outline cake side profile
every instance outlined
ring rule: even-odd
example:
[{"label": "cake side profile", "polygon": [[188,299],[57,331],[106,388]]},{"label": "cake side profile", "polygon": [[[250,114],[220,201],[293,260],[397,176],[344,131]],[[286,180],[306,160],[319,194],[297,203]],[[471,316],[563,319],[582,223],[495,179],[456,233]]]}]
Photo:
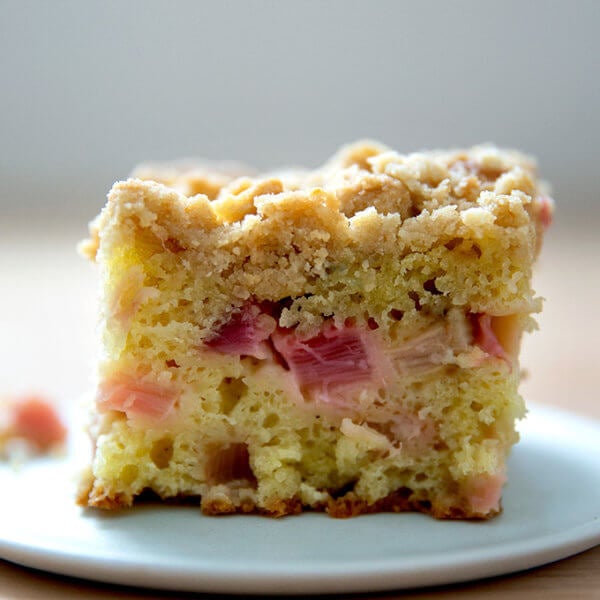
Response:
[{"label": "cake side profile", "polygon": [[508,451],[518,439],[514,424],[526,411],[518,390],[521,333],[535,328],[531,315],[542,308],[531,287],[531,269],[552,214],[552,202],[538,183],[534,163],[523,155],[491,147],[402,155],[375,143],[363,142],[345,148],[319,170],[256,176],[146,167],[129,180],[116,183],[82,250],[99,265],[101,278],[100,328],[102,337],[91,433],[95,449],[90,472],[78,500],[84,505],[109,509],[129,506],[148,489],[163,499],[199,498],[204,513],[258,512],[278,516],[313,508],[340,517],[369,512],[419,510],[440,518],[489,518],[500,511]]}]

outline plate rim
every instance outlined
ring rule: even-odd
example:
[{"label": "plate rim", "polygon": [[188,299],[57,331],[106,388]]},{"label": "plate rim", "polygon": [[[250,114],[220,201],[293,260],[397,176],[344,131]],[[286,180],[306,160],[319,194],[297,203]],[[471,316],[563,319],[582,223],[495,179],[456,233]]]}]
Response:
[{"label": "plate rim", "polygon": [[[586,527],[582,525],[560,533],[517,543],[505,543],[494,547],[494,552],[471,550],[454,553],[451,559],[437,559],[426,562],[403,559],[401,565],[390,559],[376,568],[370,565],[349,572],[342,565],[319,572],[302,569],[270,572],[248,568],[235,570],[207,568],[197,565],[194,573],[189,567],[169,567],[167,572],[149,572],[150,565],[133,561],[126,562],[100,558],[91,562],[70,552],[55,551],[51,553],[37,551],[26,544],[14,544],[8,553],[0,541],[0,551],[3,559],[26,567],[61,575],[116,585],[187,592],[239,593],[243,589],[244,593],[280,594],[284,595],[378,591],[445,585],[516,573],[572,556],[600,544],[600,522],[596,530],[580,535],[574,533]],[[552,547],[539,548],[539,540],[554,539]]]},{"label": "plate rim", "polygon": [[[425,562],[422,556],[368,559],[360,558],[315,569],[314,564],[285,565],[285,570],[279,570],[271,565],[215,564],[196,558],[194,562],[163,565],[160,570],[152,570],[147,560],[83,556],[74,550],[60,549],[3,539],[0,532],[0,558],[27,567],[67,576],[120,585],[178,591],[238,593],[243,589],[244,593],[282,594],[379,591],[451,584],[522,571],[571,556],[600,544],[600,511],[598,516],[579,524],[531,539],[505,540],[490,546],[456,550],[450,554],[436,553]],[[571,439],[577,429],[582,428],[586,435],[600,435],[600,421],[553,407],[530,403],[528,418],[521,423],[525,435],[528,423],[532,418],[555,422],[559,418],[564,425],[566,418],[572,426],[566,429],[566,438]]]}]

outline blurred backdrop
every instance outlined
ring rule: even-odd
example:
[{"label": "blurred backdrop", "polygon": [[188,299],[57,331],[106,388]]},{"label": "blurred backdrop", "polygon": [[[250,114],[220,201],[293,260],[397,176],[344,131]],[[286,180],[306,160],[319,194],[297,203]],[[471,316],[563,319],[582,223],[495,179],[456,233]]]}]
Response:
[{"label": "blurred backdrop", "polygon": [[80,1],[2,1],[0,24],[0,210],[3,218],[36,215],[55,220],[92,218],[114,179],[123,178],[138,161],[194,156],[245,161],[262,168],[301,163],[313,167],[328,157],[339,145],[362,137],[376,138],[401,151],[465,145],[489,141],[535,154],[560,203],[560,211],[568,220],[596,210],[599,185],[598,144],[600,137],[600,1],[584,1],[325,1]]},{"label": "blurred backdrop", "polygon": [[537,156],[543,176],[552,183],[558,208],[554,227],[550,230],[536,277],[536,290],[548,299],[540,321],[541,331],[526,338],[522,361],[531,374],[523,389],[529,399],[571,407],[600,417],[597,395],[597,343],[600,332],[600,235],[600,166],[600,1],[441,0],[437,1],[338,0],[170,1],[0,1],[0,394],[38,390],[68,402],[88,389],[95,347],[95,270],[75,253],[75,243],[86,234],[86,222],[97,214],[113,181],[125,177],[137,162],[193,156],[244,161],[263,169],[296,164],[317,166],[342,144],[363,137],[375,138],[401,151],[467,145],[489,141],[523,150]]}]

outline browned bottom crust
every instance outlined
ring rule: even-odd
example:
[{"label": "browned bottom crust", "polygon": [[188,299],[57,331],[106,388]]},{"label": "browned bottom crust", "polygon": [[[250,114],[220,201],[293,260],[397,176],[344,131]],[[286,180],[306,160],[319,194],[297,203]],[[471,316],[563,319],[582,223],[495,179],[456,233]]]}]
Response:
[{"label": "browned bottom crust", "polygon": [[385,512],[418,512],[428,514],[436,519],[471,520],[487,520],[499,514],[502,509],[501,504],[498,511],[491,512],[487,514],[477,513],[465,506],[446,506],[434,504],[427,500],[418,499],[413,496],[411,490],[407,488],[400,489],[379,500],[372,504],[368,504],[365,500],[358,498],[352,491],[342,497],[330,500],[326,508],[327,513],[331,516],[337,518],[346,518],[366,514]]},{"label": "browned bottom crust", "polygon": [[131,507],[134,500],[136,504],[151,502],[173,505],[200,505],[203,514],[213,516],[233,514],[260,514],[275,518],[312,511],[323,512],[334,518],[347,518],[367,514],[390,512],[417,512],[428,514],[437,519],[464,520],[487,520],[499,514],[502,509],[485,514],[475,512],[466,506],[446,506],[415,498],[410,488],[402,488],[371,504],[351,491],[340,497],[329,499],[327,503],[323,503],[313,506],[304,506],[298,498],[275,500],[266,507],[258,507],[253,501],[245,500],[237,504],[225,497],[208,500],[195,496],[183,495],[166,498],[161,498],[151,490],[146,490],[134,499],[129,498],[122,494],[110,494],[92,490],[92,483],[86,483],[79,491],[76,502],[83,506],[111,510],[117,510]]}]

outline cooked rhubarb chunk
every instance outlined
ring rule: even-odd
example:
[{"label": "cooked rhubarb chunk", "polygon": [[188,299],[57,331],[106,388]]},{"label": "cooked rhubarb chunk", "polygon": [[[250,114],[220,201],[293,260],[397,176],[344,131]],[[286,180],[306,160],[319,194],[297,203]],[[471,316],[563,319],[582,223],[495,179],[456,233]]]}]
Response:
[{"label": "cooked rhubarb chunk", "polygon": [[147,418],[153,420],[163,420],[171,411],[176,399],[175,393],[171,390],[157,384],[135,380],[128,377],[117,377],[101,384],[96,402],[99,411],[111,410],[124,413],[130,418]]},{"label": "cooked rhubarb chunk", "polygon": [[13,442],[23,442],[29,450],[35,453],[44,453],[52,449],[63,445],[66,440],[67,430],[55,406],[51,401],[36,395],[8,400],[0,405],[0,453],[7,449],[10,455],[10,447]]},{"label": "cooked rhubarb chunk", "polygon": [[220,326],[216,332],[205,341],[207,346],[222,353],[233,355],[249,355],[260,359],[268,356],[269,352],[264,343],[275,329],[276,321],[270,316],[262,312],[258,306],[250,305],[242,308],[239,312],[235,312],[228,320]]},{"label": "cooked rhubarb chunk", "polygon": [[379,382],[375,364],[377,356],[366,340],[366,334],[355,328],[344,327],[340,330],[326,321],[320,332],[311,338],[301,340],[294,331],[280,330],[273,334],[273,344],[291,371],[299,387],[317,396],[320,401],[335,403],[350,395],[350,388],[371,387]]}]

